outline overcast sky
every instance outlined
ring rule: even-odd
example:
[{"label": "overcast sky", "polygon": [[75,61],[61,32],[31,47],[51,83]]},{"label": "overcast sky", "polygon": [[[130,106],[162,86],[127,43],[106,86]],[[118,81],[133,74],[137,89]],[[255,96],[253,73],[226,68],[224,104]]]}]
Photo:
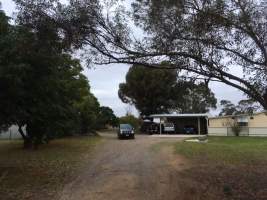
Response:
[{"label": "overcast sky", "polygon": [[[107,66],[100,66],[93,69],[85,69],[84,72],[88,78],[91,86],[91,90],[98,99],[102,106],[108,106],[112,108],[117,116],[121,116],[125,115],[128,106],[122,103],[118,97],[118,88],[120,83],[125,81],[125,76],[130,66],[124,65],[109,65]],[[210,87],[215,94],[218,101],[225,99],[232,101],[233,103],[237,103],[241,99],[245,98],[240,91],[221,83],[214,82],[210,84]],[[12,0],[0,0],[2,3],[2,8],[8,16],[12,16],[12,12],[15,10],[15,6]],[[218,113],[218,109],[216,111],[212,111],[210,113],[214,115]],[[138,113],[132,109],[132,111],[136,114]]]}]

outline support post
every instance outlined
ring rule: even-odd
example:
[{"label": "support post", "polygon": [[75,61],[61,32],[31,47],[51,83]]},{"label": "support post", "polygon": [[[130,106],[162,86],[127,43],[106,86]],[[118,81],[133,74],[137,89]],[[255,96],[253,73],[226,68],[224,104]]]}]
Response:
[{"label": "support post", "polygon": [[207,129],[206,128],[207,131],[206,133],[208,136],[209,132],[209,118],[208,117],[204,118],[206,119],[206,123]]},{"label": "support post", "polygon": [[160,120],[160,136],[162,134],[162,130],[161,117]]},{"label": "support post", "polygon": [[198,116],[198,134],[200,135],[201,128],[200,125],[200,118]]}]

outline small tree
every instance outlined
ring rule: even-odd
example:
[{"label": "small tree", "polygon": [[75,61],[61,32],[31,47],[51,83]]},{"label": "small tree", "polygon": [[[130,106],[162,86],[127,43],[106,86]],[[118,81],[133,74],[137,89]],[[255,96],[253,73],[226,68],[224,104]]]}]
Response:
[{"label": "small tree", "polygon": [[116,127],[118,125],[118,121],[119,121],[115,114],[114,115],[114,111],[109,107],[102,106],[101,108],[100,106],[100,110],[98,122],[98,127],[100,128],[104,128],[108,125],[113,126],[111,127]]},{"label": "small tree", "polygon": [[232,123],[232,124],[231,128],[235,135],[236,136],[240,136],[241,128],[241,127],[236,120]]},{"label": "small tree", "polygon": [[119,120],[121,125],[122,124],[129,124],[135,128],[137,130],[139,128],[140,124],[140,120],[134,116],[133,115],[129,115],[127,116],[121,117]]}]

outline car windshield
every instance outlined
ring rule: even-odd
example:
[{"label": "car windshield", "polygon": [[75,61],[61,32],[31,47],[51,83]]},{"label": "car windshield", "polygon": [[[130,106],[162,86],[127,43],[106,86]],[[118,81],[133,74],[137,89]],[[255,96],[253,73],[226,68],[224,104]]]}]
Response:
[{"label": "car windshield", "polygon": [[166,123],[165,126],[168,127],[172,127],[175,126],[171,123]]},{"label": "car windshield", "polygon": [[120,127],[122,129],[132,129],[132,126],[128,124],[121,124]]}]

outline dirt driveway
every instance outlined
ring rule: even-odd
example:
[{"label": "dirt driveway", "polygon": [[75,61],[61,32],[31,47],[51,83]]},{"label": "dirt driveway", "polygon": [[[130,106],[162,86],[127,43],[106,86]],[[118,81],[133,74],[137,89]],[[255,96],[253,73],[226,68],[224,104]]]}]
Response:
[{"label": "dirt driveway", "polygon": [[104,142],[96,150],[97,152],[92,160],[88,163],[88,167],[74,180],[70,184],[66,185],[63,191],[59,196],[59,200],[164,200],[170,200],[179,199],[179,190],[177,177],[177,173],[185,167],[185,161],[177,155],[173,155],[173,149],[165,145],[159,150],[153,149],[153,146],[158,143],[164,142],[172,142],[181,140],[181,138],[170,138],[168,139],[152,138],[148,136],[137,136],[135,140],[118,140],[115,133],[103,133],[100,135],[104,138]]}]

